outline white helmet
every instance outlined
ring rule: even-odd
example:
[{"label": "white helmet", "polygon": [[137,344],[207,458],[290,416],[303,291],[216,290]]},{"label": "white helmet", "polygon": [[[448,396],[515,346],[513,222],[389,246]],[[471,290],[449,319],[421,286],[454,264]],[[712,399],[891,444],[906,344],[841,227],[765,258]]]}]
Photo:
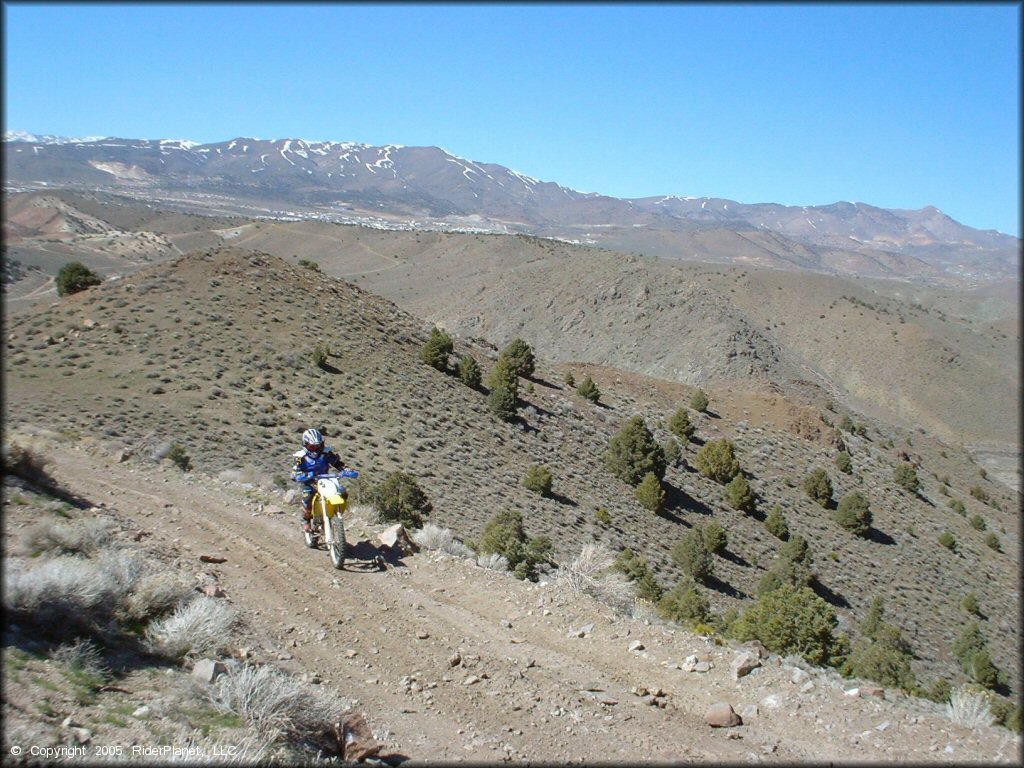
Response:
[{"label": "white helmet", "polygon": [[314,454],[318,454],[324,449],[324,439],[322,434],[315,428],[311,428],[304,432],[302,437],[305,448],[310,452]]}]

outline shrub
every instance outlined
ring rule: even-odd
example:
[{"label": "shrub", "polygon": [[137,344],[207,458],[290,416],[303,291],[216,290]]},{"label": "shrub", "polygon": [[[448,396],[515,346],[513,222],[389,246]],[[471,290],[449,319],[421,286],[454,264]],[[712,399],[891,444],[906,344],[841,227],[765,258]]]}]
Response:
[{"label": "shrub", "polygon": [[497,553],[490,553],[478,556],[476,563],[481,567],[502,572],[509,571],[509,563],[507,558]]},{"label": "shrub", "polygon": [[603,507],[598,509],[595,513],[595,517],[597,522],[605,526],[610,525],[611,521],[611,516],[609,512],[606,508]]},{"label": "shrub", "polygon": [[453,341],[449,335],[436,327],[432,328],[430,337],[420,352],[420,359],[427,364],[441,372],[446,372],[448,365],[448,357],[453,351]]},{"label": "shrub", "polygon": [[478,545],[478,551],[483,554],[496,553],[506,558],[509,567],[518,578],[536,580],[538,567],[543,564],[550,564],[553,545],[547,537],[537,537],[528,539],[525,532],[522,513],[517,510],[505,510],[494,515],[485,526]]},{"label": "shrub", "polygon": [[733,479],[740,471],[739,463],[735,456],[735,445],[727,439],[709,441],[698,451],[694,458],[694,465],[705,476],[723,485]]},{"label": "shrub", "polygon": [[980,607],[978,599],[975,593],[969,591],[961,601],[961,607],[968,613],[976,616],[980,616]]},{"label": "shrub", "polygon": [[667,425],[669,430],[685,443],[689,442],[692,438],[696,429],[689,416],[688,411],[685,407],[679,407],[675,413],[670,418]]},{"label": "shrub", "polygon": [[949,504],[950,509],[958,514],[962,516],[966,516],[966,508],[962,501],[958,499],[950,499]]},{"label": "shrub", "polygon": [[998,537],[995,533],[991,532],[985,536],[985,543],[988,547],[997,552],[1002,552],[1001,545]]},{"label": "shrub", "polygon": [[944,678],[937,678],[925,692],[925,697],[937,703],[944,703],[949,702],[951,694],[953,689],[951,684]]},{"label": "shrub", "polygon": [[912,651],[899,629],[884,621],[884,599],[876,595],[860,627],[862,638],[857,643],[844,667],[844,672],[889,686],[898,687],[908,691],[916,688],[916,680],[910,664],[913,657]]},{"label": "shrub", "polygon": [[757,594],[763,594],[777,589],[785,585],[798,587],[811,586],[816,578],[810,562],[794,561],[784,557],[778,557],[760,579],[757,588]]},{"label": "shrub", "polygon": [[667,467],[677,467],[682,457],[682,450],[677,440],[671,437],[661,444],[662,451],[665,457]]},{"label": "shrub", "polygon": [[41,521],[27,530],[23,539],[23,544],[32,557],[45,553],[53,555],[72,554],[89,555],[110,544],[117,529],[116,523],[108,518],[89,518],[60,523],[49,520]]},{"label": "shrub", "polygon": [[636,498],[643,507],[655,513],[660,513],[663,509],[665,497],[665,492],[658,477],[652,472],[648,472],[640,483],[636,488],[634,492]]},{"label": "shrub", "polygon": [[191,459],[184,447],[177,443],[173,443],[167,455],[167,456],[181,471],[186,472],[192,468]]},{"label": "shrub", "polygon": [[398,522],[407,527],[422,527],[424,516],[432,512],[432,505],[413,475],[400,471],[391,472],[379,485],[370,490],[371,503],[378,511],[382,520],[389,522]]},{"label": "shrub", "polygon": [[161,570],[142,577],[125,599],[124,611],[128,619],[134,621],[148,621],[165,615],[188,603],[195,593],[192,585],[179,573]]},{"label": "shrub", "polygon": [[792,562],[810,565],[814,561],[808,543],[805,538],[799,535],[795,535],[780,546],[780,557]]},{"label": "shrub", "polygon": [[705,412],[709,404],[709,400],[707,394],[702,389],[698,389],[691,397],[690,404],[690,408],[698,412]]},{"label": "shrub", "polygon": [[979,485],[973,485],[970,490],[970,495],[974,498],[983,503],[987,503],[990,499],[989,495]]},{"label": "shrub", "polygon": [[895,483],[911,494],[916,494],[920,488],[920,482],[916,472],[912,466],[908,463],[900,463],[894,470],[893,478]]},{"label": "shrub", "polygon": [[191,602],[180,607],[168,616],[151,623],[147,628],[145,635],[146,644],[152,652],[174,659],[182,658],[188,653],[213,653],[224,650],[231,630],[237,620],[234,610],[225,600],[207,597],[198,597]]},{"label": "shrub", "polygon": [[853,470],[851,457],[849,453],[845,451],[840,451],[836,458],[836,467],[845,474],[851,474]]},{"label": "shrub", "polygon": [[970,523],[973,528],[979,531],[984,531],[986,528],[986,524],[984,520],[981,516],[976,514],[970,518]]},{"label": "shrub", "polygon": [[508,362],[511,370],[515,372],[516,376],[528,378],[534,374],[535,358],[532,348],[522,339],[516,338],[506,346],[500,355]]},{"label": "shrub", "polygon": [[1019,734],[1021,731],[1021,709],[1020,705],[1014,706],[1011,701],[1003,697],[992,694],[989,694],[989,705],[992,716],[996,722],[1000,724],[1012,731]]},{"label": "shrub", "polygon": [[665,618],[685,626],[693,627],[694,625],[707,623],[711,617],[710,604],[708,600],[691,579],[683,578],[670,590],[664,593],[657,604],[658,614]]},{"label": "shrub", "polygon": [[601,395],[600,391],[596,384],[588,374],[577,388],[577,394],[593,403],[597,403]]},{"label": "shrub", "polygon": [[490,375],[489,382],[490,391],[487,398],[488,406],[491,412],[502,421],[509,422],[515,421],[517,412],[518,400],[518,378],[508,361],[503,357],[499,357]]},{"label": "shrub", "polygon": [[950,550],[951,551],[955,551],[956,545],[956,540],[952,533],[947,530],[942,532],[939,537],[938,540],[941,546]]},{"label": "shrub", "polygon": [[17,443],[4,443],[2,455],[4,473],[16,476],[44,490],[51,490],[56,487],[56,483],[46,470],[48,460],[31,449],[25,448]]},{"label": "shrub", "polygon": [[706,582],[713,574],[714,567],[711,555],[704,543],[703,539],[699,530],[693,529],[685,534],[673,547],[671,551],[671,559],[684,573],[699,582]]},{"label": "shrub", "polygon": [[803,488],[810,498],[823,507],[827,507],[832,501],[833,488],[829,477],[826,471],[821,468],[815,468],[805,479],[803,483]]},{"label": "shrub", "polygon": [[571,388],[575,388],[576,386],[575,378],[572,372],[570,371],[565,373],[564,380],[565,385]]},{"label": "shrub", "polygon": [[784,541],[788,538],[789,532],[787,520],[783,514],[780,506],[777,504],[772,507],[765,520],[766,529],[774,536],[779,539]]},{"label": "shrub", "polygon": [[844,414],[841,419],[839,426],[842,431],[848,432],[852,433],[854,429],[854,424],[852,420],[849,415]]},{"label": "shrub", "polygon": [[534,465],[529,467],[522,481],[523,485],[529,490],[546,497],[551,495],[553,480],[551,473],[546,467]]},{"label": "shrub", "polygon": [[987,640],[976,621],[971,621],[954,641],[951,648],[953,656],[957,659],[963,671],[975,682],[987,688],[993,688],[1004,683],[1004,677],[994,664],[988,651]]},{"label": "shrub", "polygon": [[660,446],[656,442],[641,416],[634,416],[611,440],[604,457],[606,465],[613,475],[634,486],[638,485],[647,473],[653,473],[659,481],[664,476],[666,465],[664,454]]},{"label": "shrub", "polygon": [[714,554],[719,554],[726,551],[728,543],[727,535],[725,529],[716,522],[712,521],[700,527],[701,535],[706,548],[710,552]]},{"label": "shrub", "polygon": [[645,558],[637,555],[630,549],[626,548],[619,553],[615,560],[614,568],[624,574],[627,579],[636,583],[638,597],[651,602],[657,603],[662,593]]},{"label": "shrub", "polygon": [[870,531],[873,518],[867,498],[860,491],[854,491],[845,495],[840,501],[837,509],[834,514],[835,521],[844,529],[859,536],[866,536]]},{"label": "shrub", "polygon": [[470,388],[475,390],[480,388],[482,377],[481,370],[476,360],[473,356],[467,354],[460,359],[459,366],[459,378],[461,382]]},{"label": "shrub", "polygon": [[965,687],[961,687],[951,692],[947,706],[947,715],[952,722],[963,727],[974,728],[986,726],[992,723],[993,717],[989,708],[988,698],[981,692]]},{"label": "shrub", "polygon": [[317,367],[321,369],[326,369],[327,365],[327,361],[330,354],[330,349],[326,342],[320,342],[315,343],[313,350],[309,353],[311,362]]},{"label": "shrub", "polygon": [[755,509],[755,496],[746,478],[740,473],[735,476],[725,487],[725,494],[729,503],[734,509],[749,513],[752,513]]},{"label": "shrub", "polygon": [[599,576],[613,567],[615,560],[610,550],[602,545],[590,543],[583,546],[579,555],[559,570],[559,577],[565,581],[573,592],[577,595],[592,593]]},{"label": "shrub", "polygon": [[760,595],[755,603],[744,611],[731,628],[733,636],[742,641],[758,639],[770,651],[781,654],[798,654],[811,664],[822,665],[835,661],[840,654],[841,649],[832,633],[838,622],[834,609],[809,588],[786,585]]},{"label": "shrub", "polygon": [[101,283],[100,277],[78,261],[67,263],[60,268],[56,277],[56,284],[57,294],[61,297],[79,292]]}]

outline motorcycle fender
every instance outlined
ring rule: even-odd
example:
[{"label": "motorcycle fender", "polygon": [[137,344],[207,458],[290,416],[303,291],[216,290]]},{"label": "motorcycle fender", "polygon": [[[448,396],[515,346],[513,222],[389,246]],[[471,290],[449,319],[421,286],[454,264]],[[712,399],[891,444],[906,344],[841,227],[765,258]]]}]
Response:
[{"label": "motorcycle fender", "polygon": [[339,495],[334,495],[327,497],[327,499],[331,506],[337,508],[337,511],[344,511],[345,500],[343,496]]}]

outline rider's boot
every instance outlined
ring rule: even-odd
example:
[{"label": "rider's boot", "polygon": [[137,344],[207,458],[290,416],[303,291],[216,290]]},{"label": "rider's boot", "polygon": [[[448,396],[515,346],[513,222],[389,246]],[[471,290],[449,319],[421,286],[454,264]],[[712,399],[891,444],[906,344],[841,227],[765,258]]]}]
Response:
[{"label": "rider's boot", "polygon": [[311,528],[311,518],[312,520],[311,510],[307,510],[303,507],[301,519],[302,521],[302,528],[305,533],[310,533],[312,529]]}]

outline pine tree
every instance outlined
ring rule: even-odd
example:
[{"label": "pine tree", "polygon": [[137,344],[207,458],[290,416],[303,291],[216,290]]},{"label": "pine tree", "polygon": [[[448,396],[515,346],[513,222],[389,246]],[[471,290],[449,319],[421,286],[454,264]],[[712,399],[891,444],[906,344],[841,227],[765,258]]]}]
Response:
[{"label": "pine tree", "polygon": [[489,381],[490,391],[487,399],[489,408],[494,415],[503,421],[510,422],[515,421],[517,416],[518,394],[518,378],[506,358],[500,356],[492,370]]},{"label": "pine tree", "polygon": [[520,377],[528,378],[533,375],[535,367],[535,357],[531,346],[520,338],[516,338],[503,349],[500,356],[506,358],[512,370]]},{"label": "pine tree", "polygon": [[695,432],[695,427],[689,416],[688,411],[685,407],[680,407],[669,420],[667,425],[669,430],[685,443],[689,442],[692,438]]},{"label": "pine tree", "polygon": [[436,327],[432,327],[431,336],[422,349],[420,355],[422,361],[442,372],[447,372],[448,356],[453,352],[453,343],[450,336]]},{"label": "pine tree", "polygon": [[663,509],[665,497],[665,492],[659,480],[653,472],[647,472],[635,491],[635,495],[637,499],[643,507],[655,513],[660,513]]},{"label": "pine tree", "polygon": [[661,447],[657,444],[641,416],[635,416],[612,438],[604,458],[608,468],[615,476],[632,485],[638,485],[647,473],[653,473],[658,480],[663,479],[666,467],[666,461]]}]

